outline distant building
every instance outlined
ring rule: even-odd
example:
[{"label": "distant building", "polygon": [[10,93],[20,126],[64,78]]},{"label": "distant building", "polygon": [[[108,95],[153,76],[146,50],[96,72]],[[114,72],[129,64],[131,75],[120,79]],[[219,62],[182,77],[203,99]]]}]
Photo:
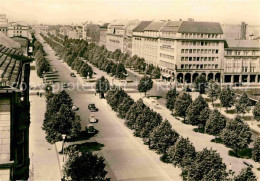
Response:
[{"label": "distant building", "polygon": [[59,32],[60,32],[61,35],[66,36],[70,39],[82,39],[83,37],[83,30],[82,26],[74,26],[66,25],[61,27]]},{"label": "distant building", "polygon": [[249,83],[260,83],[260,45],[258,40],[227,40],[227,43],[225,49],[224,70],[224,82],[229,83],[236,83],[240,82]]},{"label": "distant building", "polygon": [[83,31],[84,37],[83,39],[90,43],[94,43],[98,44],[100,40],[100,25],[98,24],[94,24],[91,22],[89,22],[83,25]]},{"label": "distant building", "polygon": [[105,23],[101,25],[100,28],[100,37],[99,44],[102,45],[106,45],[107,34],[107,30],[109,23]]},{"label": "distant building", "polygon": [[34,26],[33,28],[36,34],[42,34],[47,35],[47,34],[49,30],[49,26],[45,25],[36,25],[38,26]]},{"label": "distant building", "polygon": [[106,45],[107,49],[111,51],[115,51],[117,49],[121,50],[122,52],[127,53],[128,45],[127,40],[129,43],[129,38],[128,40],[127,35],[131,35],[131,31],[139,24],[139,21],[137,20],[127,21],[129,20],[117,20],[119,21],[115,21],[110,24],[109,25],[107,29],[107,38]]},{"label": "distant building", "polygon": [[8,37],[12,37],[19,36],[27,38],[29,38],[29,27],[26,23],[22,22],[13,22],[9,24],[7,33]]},{"label": "distant building", "polygon": [[0,180],[27,180],[29,177],[29,166],[30,162],[29,155],[29,134],[30,116],[29,112],[30,108],[29,97],[29,84],[30,66],[28,58],[23,56],[19,51],[0,45]]},{"label": "distant building", "polygon": [[144,58],[143,48],[144,44],[144,30],[148,25],[152,23],[152,21],[142,21],[142,23],[141,21],[137,27],[133,29],[132,46],[132,56],[136,55],[141,58]]},{"label": "distant building", "polygon": [[6,35],[7,35],[8,25],[8,19],[7,19],[5,14],[0,14],[0,32],[2,32]]}]

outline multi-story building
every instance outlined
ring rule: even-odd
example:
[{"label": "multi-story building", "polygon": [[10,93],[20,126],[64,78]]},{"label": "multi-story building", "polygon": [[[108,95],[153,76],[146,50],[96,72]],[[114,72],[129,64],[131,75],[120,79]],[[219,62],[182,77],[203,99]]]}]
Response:
[{"label": "multi-story building", "polygon": [[132,22],[131,20],[127,26],[126,25],[124,40],[123,52],[126,52],[128,55],[132,56],[132,46],[133,42],[132,41],[133,33],[133,29],[135,29],[138,24],[139,26],[140,21],[138,20],[133,20]]},{"label": "multi-story building", "polygon": [[85,36],[85,40],[87,40],[87,42],[94,43],[98,44],[100,40],[100,25],[91,23],[86,24],[84,27],[84,31],[83,29]]},{"label": "multi-story building", "polygon": [[240,82],[249,83],[260,83],[260,44],[258,40],[227,40],[227,43],[225,48],[224,69],[224,82],[229,83],[236,83]]},{"label": "multi-story building", "polygon": [[78,26],[64,25],[66,26],[62,26],[59,31],[60,34],[64,36],[66,36],[70,39],[82,39],[83,37],[83,30],[82,26]]},{"label": "multi-story building", "polygon": [[161,21],[157,22],[155,21],[151,23],[144,29],[143,37],[144,35],[143,48],[143,53],[144,57],[143,57],[147,62],[148,64],[152,64],[156,66],[158,65],[159,52],[160,30],[163,26],[166,23]]},{"label": "multi-story building", "polygon": [[100,28],[100,33],[99,44],[102,45],[106,45],[107,34],[107,30],[109,23],[105,23],[101,25]]},{"label": "multi-story building", "polygon": [[144,30],[148,25],[152,23],[152,21],[142,21],[142,23],[141,21],[137,27],[133,29],[132,44],[132,56],[136,55],[141,58],[144,58],[143,50],[144,42]]},{"label": "multi-story building", "polygon": [[[110,24],[109,25],[107,29],[107,38],[106,45],[107,49],[111,51],[115,51],[117,49],[121,50],[122,52],[127,53],[128,47],[128,42],[131,42],[127,36],[132,34],[131,31],[138,25],[139,21],[137,20],[130,20],[132,21],[124,20],[121,21],[115,21]],[[129,37],[131,37],[130,35]]]},{"label": "multi-story building", "polygon": [[[221,70],[224,54],[224,45],[223,32],[219,23],[207,22],[195,22],[192,20],[188,21],[179,21],[157,22],[153,22],[146,27],[143,32],[134,32],[134,48],[133,53],[145,59],[147,63],[159,66],[162,71],[164,77],[168,79],[175,78],[180,82],[185,82],[189,83],[193,82],[198,75],[203,74],[205,75],[207,79],[212,79],[220,81],[221,77]],[[143,49],[141,50],[137,50],[138,47]]]},{"label": "multi-story building", "polygon": [[7,19],[5,14],[0,14],[0,32],[2,32],[6,35],[7,35],[8,25],[8,19]]},{"label": "multi-story building", "polygon": [[14,37],[19,36],[27,38],[29,38],[30,34],[29,36],[30,32],[29,34],[29,27],[26,23],[22,22],[13,22],[9,24],[7,32],[8,37]]},{"label": "multi-story building", "polygon": [[42,34],[47,35],[47,34],[49,31],[49,26],[45,25],[36,25],[38,26],[34,26],[33,28],[36,34]]},{"label": "multi-story building", "polygon": [[0,115],[0,180],[27,180],[29,176],[29,132],[30,116],[29,112],[30,108],[29,97],[29,80],[30,68],[29,59],[25,57],[17,50],[8,48],[0,44]]}]

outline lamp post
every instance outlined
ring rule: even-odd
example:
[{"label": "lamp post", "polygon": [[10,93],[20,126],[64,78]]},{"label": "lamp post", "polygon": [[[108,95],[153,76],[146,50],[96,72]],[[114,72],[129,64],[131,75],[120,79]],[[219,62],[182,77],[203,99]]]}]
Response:
[{"label": "lamp post", "polygon": [[62,134],[63,143],[62,146],[63,160],[64,163],[64,147],[66,136],[66,134]]}]

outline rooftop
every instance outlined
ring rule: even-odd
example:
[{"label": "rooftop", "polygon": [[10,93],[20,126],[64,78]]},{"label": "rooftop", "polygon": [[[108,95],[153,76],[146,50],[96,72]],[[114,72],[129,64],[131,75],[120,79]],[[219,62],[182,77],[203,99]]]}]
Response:
[{"label": "rooftop", "polygon": [[178,32],[179,29],[181,24],[183,23],[180,21],[169,21],[162,27],[161,32]]},{"label": "rooftop", "polygon": [[148,25],[144,30],[145,31],[160,31],[160,30],[163,26],[165,23],[165,22],[158,21],[160,22],[158,22],[154,21]]},{"label": "rooftop", "polygon": [[141,21],[137,26],[137,27],[133,29],[133,32],[143,32],[146,27],[153,22],[151,21]]},{"label": "rooftop", "polygon": [[186,21],[182,21],[181,25],[178,31],[178,32],[183,33],[210,33],[219,34],[223,34],[222,28],[221,27],[219,23],[211,22],[202,22]]},{"label": "rooftop", "polygon": [[259,40],[234,40],[228,39],[230,40],[226,40],[227,44],[227,48],[236,48],[249,49],[256,48],[254,49],[259,49],[260,47],[260,45]]},{"label": "rooftop", "polygon": [[4,83],[6,87],[18,87],[18,86],[20,83],[20,77],[22,76],[21,72],[23,63],[24,63],[30,59],[28,57],[24,57],[20,51],[10,48],[0,44],[0,85]]},{"label": "rooftop", "polygon": [[21,45],[17,42],[16,41],[11,39],[3,33],[0,31],[0,44],[1,44],[9,48],[14,48],[18,49],[21,48]]}]

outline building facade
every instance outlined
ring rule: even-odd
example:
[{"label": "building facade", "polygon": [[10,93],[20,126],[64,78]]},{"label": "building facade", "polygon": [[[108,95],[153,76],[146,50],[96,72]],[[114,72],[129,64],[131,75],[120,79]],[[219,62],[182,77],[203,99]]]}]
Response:
[{"label": "building facade", "polygon": [[[125,20],[123,21],[115,21],[110,24],[109,25],[107,29],[106,41],[106,45],[107,49],[111,51],[115,51],[117,49],[121,50],[121,52],[126,53],[130,48],[129,49],[127,44],[132,42],[132,32],[135,27],[139,24],[139,21],[138,20],[134,20],[128,21],[129,20]],[[131,48],[132,46],[133,45],[129,45]]]},{"label": "building facade", "polygon": [[5,14],[0,14],[0,31],[4,33],[6,35],[7,35],[8,25],[8,20]]},{"label": "building facade", "polygon": [[8,37],[12,37],[19,36],[27,38],[29,38],[29,27],[26,23],[22,22],[13,22],[9,24],[7,33]]},{"label": "building facade", "polygon": [[104,45],[105,46],[106,45],[107,35],[107,30],[109,23],[105,23],[101,25],[100,28],[100,33],[99,31],[100,36],[99,41],[99,45]]},{"label": "building facade", "polygon": [[207,22],[194,22],[192,19],[188,21],[177,21],[157,22],[153,22],[146,27],[143,32],[134,32],[133,42],[134,40],[133,54],[145,59],[146,62],[160,67],[163,76],[170,80],[176,80],[179,82],[183,82],[192,83],[199,74],[204,74],[209,81],[211,79],[219,81],[221,80],[221,73],[224,56],[224,41],[223,32],[219,23]]},{"label": "building facade", "polygon": [[29,166],[30,162],[29,155],[29,134],[30,116],[29,109],[30,111],[29,94],[29,82],[30,68],[29,59],[25,57],[17,50],[8,48],[2,45],[0,45],[0,118],[0,180],[27,180],[29,177]]},{"label": "building facade", "polygon": [[258,40],[227,40],[227,43],[225,48],[224,69],[224,82],[229,83],[249,83],[253,84],[256,83],[260,83],[260,45]]}]

